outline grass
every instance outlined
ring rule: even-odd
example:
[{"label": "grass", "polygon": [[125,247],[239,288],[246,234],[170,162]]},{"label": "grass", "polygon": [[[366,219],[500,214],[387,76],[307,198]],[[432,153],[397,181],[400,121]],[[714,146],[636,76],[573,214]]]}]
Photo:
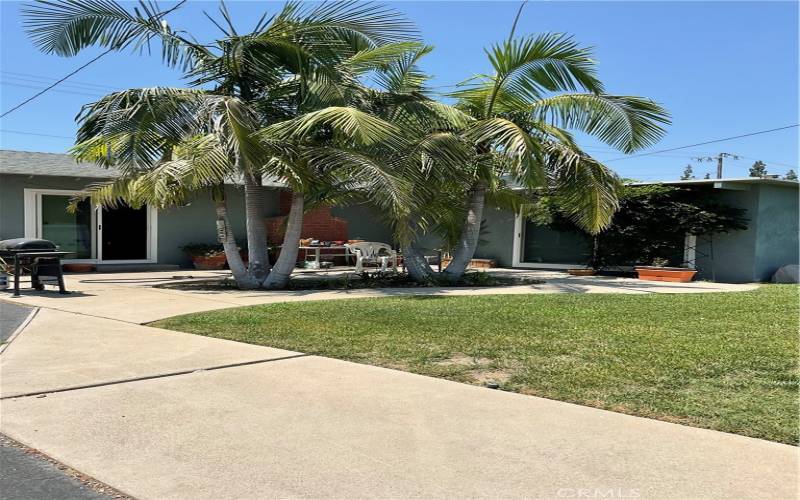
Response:
[{"label": "grass", "polygon": [[411,297],[343,300],[265,305],[181,316],[157,322],[154,326],[394,368],[469,383],[499,382],[501,389],[792,444],[798,444],[798,286],[766,285],[753,292],[670,295],[577,294],[450,297]]}]

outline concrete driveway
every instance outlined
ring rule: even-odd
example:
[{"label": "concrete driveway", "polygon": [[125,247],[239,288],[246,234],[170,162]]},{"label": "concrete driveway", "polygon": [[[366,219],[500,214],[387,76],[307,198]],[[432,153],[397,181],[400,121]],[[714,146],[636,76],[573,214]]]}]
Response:
[{"label": "concrete driveway", "polygon": [[[207,295],[149,289],[141,284],[71,283],[81,293],[66,297],[37,294],[22,301],[43,307],[0,357],[2,432],[134,497],[159,499],[324,498],[797,498],[798,449],[787,445],[651,420],[543,399],[487,389],[402,372],[280,350],[162,330],[136,324],[141,318],[154,319],[176,313],[231,307],[255,300],[278,301],[273,295],[236,292]],[[291,300],[307,300],[315,294],[292,294]]]}]

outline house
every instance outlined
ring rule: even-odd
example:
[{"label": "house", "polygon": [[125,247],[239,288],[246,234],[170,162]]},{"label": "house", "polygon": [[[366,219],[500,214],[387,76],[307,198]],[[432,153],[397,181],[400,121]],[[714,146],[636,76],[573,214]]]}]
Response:
[{"label": "house", "polygon": [[[46,153],[0,150],[0,240],[21,237],[51,239],[64,250],[75,252],[75,258],[66,260],[93,263],[100,270],[143,268],[174,268],[191,264],[180,248],[190,243],[214,243],[216,239],[215,212],[210,196],[206,193],[200,193],[184,206],[162,210],[149,207],[134,209],[125,206],[112,209],[92,209],[87,201],[81,202],[75,215],[64,210],[69,199],[90,184],[111,179],[117,172],[89,164],[78,164],[70,155]],[[304,225],[309,232],[324,227],[335,227],[341,239],[391,240],[391,233],[384,225],[371,223],[377,218],[365,206],[318,208],[306,214]],[[288,210],[287,197],[279,185],[272,184],[263,186],[265,194],[264,219],[268,227],[279,228],[282,217]],[[244,195],[241,186],[230,184],[225,187],[234,233],[242,242],[246,239],[244,216]]]},{"label": "house", "polygon": [[[136,210],[126,207],[111,209],[93,209],[84,201],[75,214],[66,213],[65,207],[69,198],[89,184],[113,178],[115,172],[87,164],[78,164],[69,155],[0,150],[0,238],[33,237],[53,240],[63,249],[76,252],[76,260],[93,263],[100,269],[120,269],[124,266],[185,266],[190,264],[180,248],[191,243],[213,243],[216,239],[214,207],[208,194],[200,193],[184,206],[162,210],[146,207]],[[682,250],[685,263],[698,269],[699,278],[727,282],[766,281],[779,266],[798,262],[798,182],[768,178],[729,179],[676,181],[665,184],[685,187],[700,196],[711,196],[726,204],[745,209],[749,222],[746,230],[702,238],[686,235]],[[501,267],[556,269],[584,267],[590,255],[585,240],[577,233],[556,231],[502,210],[486,209],[476,258],[494,259]],[[392,242],[392,233],[374,210],[364,206],[318,208],[305,214],[303,236],[326,240],[351,239]],[[275,183],[263,186],[266,201],[263,215],[273,244],[277,243],[288,208],[288,194]],[[226,189],[232,225],[238,238],[245,239],[243,190],[232,183]],[[429,247],[439,246],[435,239],[426,239]]]}]

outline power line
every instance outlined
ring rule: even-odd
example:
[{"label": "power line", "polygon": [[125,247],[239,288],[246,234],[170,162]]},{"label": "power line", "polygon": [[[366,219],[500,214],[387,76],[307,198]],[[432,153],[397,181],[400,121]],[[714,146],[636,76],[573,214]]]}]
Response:
[{"label": "power line", "polygon": [[74,70],[64,77],[28,98],[18,104],[0,115],[0,119],[14,111],[18,109],[42,95],[53,88],[98,60],[115,49],[114,47],[108,49],[86,63]]},{"label": "power line", "polygon": [[[53,89],[53,92],[56,92],[94,97],[102,97],[103,94],[83,92],[81,92],[75,89]],[[40,86],[18,83],[0,80],[0,85],[19,87],[23,88],[38,89],[44,88]]]},{"label": "power line", "polygon": [[[10,75],[4,75],[0,74],[0,81],[7,82],[12,85],[32,85],[40,88],[52,82],[43,81],[27,78],[18,77]],[[106,94],[118,90],[105,89],[94,87],[92,87],[66,82],[61,84],[60,88],[65,88],[74,90],[78,90],[102,94]]]},{"label": "power line", "polygon": [[[122,44],[118,43],[108,49],[71,72],[65,76],[59,79],[54,83],[8,110],[0,114],[0,118],[2,118],[37,98],[87,67],[109,53],[118,49]],[[155,15],[148,19],[148,21],[161,17],[175,10],[188,0],[181,0],[178,4],[164,12]]]},{"label": "power line", "polygon": [[607,162],[616,161],[640,157],[652,155],[667,152],[685,149],[698,146],[721,142],[757,135],[793,128],[800,126],[800,124],[795,124],[787,126],[766,130],[749,133],[725,138],[712,140],[680,147],[671,148],[645,153],[607,160]]},{"label": "power line", "polygon": [[[0,70],[0,74],[6,75],[9,77],[22,80],[31,79],[38,81],[41,83],[49,83],[59,78],[42,75],[4,70]],[[71,80],[67,85],[73,85],[87,87],[95,87],[99,90],[115,90],[120,87],[81,81]]]},{"label": "power line", "polygon": [[48,134],[38,133],[34,132],[24,131],[5,129],[0,129],[0,132],[7,133],[17,134],[22,135],[28,135],[46,137],[66,139],[73,139],[73,137],[64,136]]},{"label": "power line", "polygon": [[762,161],[769,165],[778,166],[793,168],[797,168],[797,165],[793,165],[785,163],[773,161],[765,160],[759,160],[758,158],[754,158],[740,155],[736,155],[743,160]]}]

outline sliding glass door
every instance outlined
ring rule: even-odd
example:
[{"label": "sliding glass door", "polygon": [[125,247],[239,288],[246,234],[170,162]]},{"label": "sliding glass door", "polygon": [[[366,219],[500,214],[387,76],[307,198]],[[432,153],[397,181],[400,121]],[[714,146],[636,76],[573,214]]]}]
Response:
[{"label": "sliding glass door", "polygon": [[95,254],[94,222],[95,214],[88,200],[81,201],[77,205],[77,210],[73,213],[66,210],[70,199],[70,195],[42,194],[39,200],[40,215],[39,220],[39,237],[54,242],[63,251],[76,252],[68,258],[79,259],[93,259]]},{"label": "sliding glass door", "polygon": [[515,234],[513,250],[513,266],[527,268],[559,269],[582,268],[587,266],[591,258],[592,247],[591,238],[585,233],[574,231],[560,231],[544,225],[540,225],[517,214],[515,222]]},{"label": "sliding glass door", "polygon": [[75,252],[65,260],[116,262],[154,262],[156,258],[156,211],[147,206],[135,209],[123,204],[115,208],[105,208],[101,209],[92,206],[88,200],[79,201],[74,211],[68,210],[70,199],[78,193],[70,191],[25,189],[25,237],[46,239],[54,242],[62,251]]},{"label": "sliding glass door", "polygon": [[523,262],[558,265],[587,265],[591,256],[591,241],[588,235],[574,231],[559,231],[545,226],[539,225],[531,221],[526,221],[523,236]]}]

